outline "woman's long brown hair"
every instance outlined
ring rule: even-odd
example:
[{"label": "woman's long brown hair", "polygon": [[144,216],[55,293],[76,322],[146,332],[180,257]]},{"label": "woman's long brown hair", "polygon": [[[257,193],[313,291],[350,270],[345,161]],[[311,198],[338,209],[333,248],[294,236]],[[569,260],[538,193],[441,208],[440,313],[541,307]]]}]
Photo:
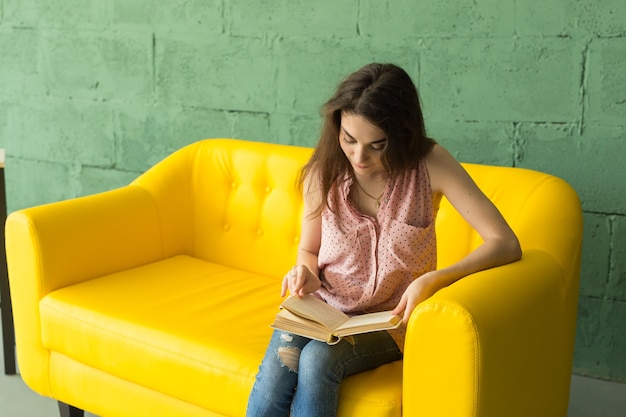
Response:
[{"label": "woman's long brown hair", "polygon": [[435,141],[427,136],[417,89],[410,77],[402,68],[392,64],[371,63],[351,74],[341,82],[335,93],[324,105],[322,109],[324,119],[319,141],[310,160],[302,169],[299,178],[300,186],[309,175],[321,189],[322,197],[320,205],[312,214],[319,214],[328,200],[328,196],[333,185],[352,173],[352,169],[339,144],[339,133],[341,125],[341,117],[343,113],[361,116],[385,132],[387,140],[382,156],[382,163],[392,178],[406,170],[415,168],[420,160],[432,149]]}]

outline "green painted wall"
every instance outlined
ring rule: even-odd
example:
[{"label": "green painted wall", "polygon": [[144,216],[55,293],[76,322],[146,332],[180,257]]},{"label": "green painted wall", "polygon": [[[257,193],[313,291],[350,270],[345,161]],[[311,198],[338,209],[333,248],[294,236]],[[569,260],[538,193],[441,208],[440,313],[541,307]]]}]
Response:
[{"label": "green painted wall", "polygon": [[623,0],[315,0],[169,0],[0,0],[0,146],[6,148],[9,210],[89,194],[122,185],[177,148],[202,138],[224,136],[293,144],[314,145],[319,125],[319,108],[342,76],[370,61],[392,61],[407,68],[421,91],[429,132],[464,161],[533,168],[562,176],[576,188],[582,199],[586,222],[575,372],[626,382],[626,173],[623,160],[626,151],[626,4]]}]

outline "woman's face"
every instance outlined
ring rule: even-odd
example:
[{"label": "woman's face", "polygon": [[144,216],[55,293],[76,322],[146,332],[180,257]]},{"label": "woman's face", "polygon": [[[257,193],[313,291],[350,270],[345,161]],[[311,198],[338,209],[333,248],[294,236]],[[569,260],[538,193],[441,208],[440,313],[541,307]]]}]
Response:
[{"label": "woman's face", "polygon": [[363,117],[358,115],[347,113],[342,113],[339,137],[340,146],[350,163],[356,175],[374,176],[386,172],[381,157],[387,142],[386,134],[379,128]]}]

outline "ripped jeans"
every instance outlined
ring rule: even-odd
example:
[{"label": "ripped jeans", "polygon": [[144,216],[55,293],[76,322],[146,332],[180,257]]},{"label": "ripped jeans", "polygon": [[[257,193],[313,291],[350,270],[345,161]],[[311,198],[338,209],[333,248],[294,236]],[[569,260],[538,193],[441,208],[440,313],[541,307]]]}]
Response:
[{"label": "ripped jeans", "polygon": [[394,341],[388,333],[384,331],[363,334],[354,336],[354,345],[344,339],[332,346],[322,342],[275,330],[258,373],[249,399],[247,413],[247,417],[287,417],[310,417],[314,416],[327,417],[336,416],[337,412],[340,381],[347,376],[375,368],[381,365],[401,359],[402,355]]}]

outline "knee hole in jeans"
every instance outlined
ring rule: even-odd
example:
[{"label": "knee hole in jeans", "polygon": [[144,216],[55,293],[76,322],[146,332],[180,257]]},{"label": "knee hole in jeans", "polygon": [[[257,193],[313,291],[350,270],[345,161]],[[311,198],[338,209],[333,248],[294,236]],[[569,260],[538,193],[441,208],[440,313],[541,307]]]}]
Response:
[{"label": "knee hole in jeans", "polygon": [[297,373],[299,364],[300,353],[300,349],[293,347],[280,347],[277,352],[282,365],[287,367],[291,371]]}]

